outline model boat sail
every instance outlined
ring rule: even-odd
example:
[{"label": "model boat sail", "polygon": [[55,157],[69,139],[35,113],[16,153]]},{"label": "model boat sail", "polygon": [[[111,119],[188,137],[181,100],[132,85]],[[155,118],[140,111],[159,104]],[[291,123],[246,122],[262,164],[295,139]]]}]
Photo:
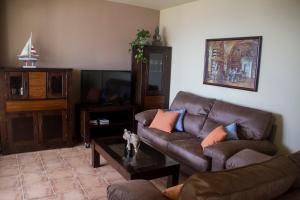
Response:
[{"label": "model boat sail", "polygon": [[19,60],[24,62],[23,68],[36,68],[35,64],[37,61],[39,57],[39,56],[32,43],[32,32],[30,36],[30,37],[26,43],[20,55],[19,56]]}]

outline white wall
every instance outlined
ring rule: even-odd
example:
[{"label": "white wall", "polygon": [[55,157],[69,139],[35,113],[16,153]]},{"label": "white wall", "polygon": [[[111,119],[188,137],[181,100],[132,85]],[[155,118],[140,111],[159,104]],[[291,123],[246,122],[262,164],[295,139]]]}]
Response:
[{"label": "white wall", "polygon": [[[171,84],[171,101],[179,90],[189,91],[204,96],[220,99],[230,102],[270,111],[276,114],[276,121],[278,129],[275,141],[282,152],[300,150],[300,131],[299,127],[300,121],[300,30],[300,0],[253,0],[249,1],[243,0],[201,0],[194,2],[171,8],[162,10],[160,14],[160,24],[163,36],[167,41],[168,45],[173,46]],[[257,36],[259,35],[263,36],[259,85],[258,92],[252,92],[214,86],[204,85],[203,83],[205,40],[211,38],[237,37],[248,36]]]}]

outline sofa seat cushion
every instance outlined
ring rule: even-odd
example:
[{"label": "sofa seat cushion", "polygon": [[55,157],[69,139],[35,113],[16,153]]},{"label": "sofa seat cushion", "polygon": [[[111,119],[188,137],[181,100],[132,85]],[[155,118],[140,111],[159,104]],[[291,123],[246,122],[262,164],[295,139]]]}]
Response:
[{"label": "sofa seat cushion", "polygon": [[226,169],[232,169],[234,168],[246,166],[251,164],[258,163],[268,160],[272,158],[273,157],[268,155],[249,149],[245,149],[235,154],[229,158],[226,162]]},{"label": "sofa seat cushion", "polygon": [[145,139],[153,145],[163,150],[167,149],[167,145],[169,141],[175,140],[186,139],[194,138],[196,137],[191,134],[186,132],[177,132],[169,133],[152,128],[142,127],[139,126],[139,130],[138,133],[141,138],[142,136],[142,139]]},{"label": "sofa seat cushion", "polygon": [[209,169],[210,165],[210,158],[207,157],[203,155],[203,150],[201,146],[201,140],[199,139],[192,138],[190,139],[174,140],[169,142],[168,145],[168,151],[173,157],[174,158],[180,161],[180,162],[192,167],[193,168],[198,171],[206,171]]}]

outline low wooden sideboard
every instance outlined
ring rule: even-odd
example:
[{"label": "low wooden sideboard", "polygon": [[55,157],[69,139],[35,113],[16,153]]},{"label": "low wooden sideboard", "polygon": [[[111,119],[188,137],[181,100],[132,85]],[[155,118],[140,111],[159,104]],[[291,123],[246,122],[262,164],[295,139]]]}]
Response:
[{"label": "low wooden sideboard", "polygon": [[40,150],[50,148],[68,146],[72,145],[72,116],[70,98],[72,69],[42,68],[29,69],[9,67],[0,68],[0,118],[1,148],[3,154]]},{"label": "low wooden sideboard", "polygon": [[[85,143],[85,147],[90,147],[91,142],[93,138],[105,137],[109,137],[119,135],[119,136],[123,134],[125,129],[132,131],[135,131],[134,125],[135,121],[134,118],[135,110],[135,106],[131,105],[108,106],[98,105],[78,105],[80,108],[80,133]],[[100,124],[99,122],[96,124],[91,124],[91,120],[95,121],[95,120],[105,119],[109,121],[108,124]]]}]

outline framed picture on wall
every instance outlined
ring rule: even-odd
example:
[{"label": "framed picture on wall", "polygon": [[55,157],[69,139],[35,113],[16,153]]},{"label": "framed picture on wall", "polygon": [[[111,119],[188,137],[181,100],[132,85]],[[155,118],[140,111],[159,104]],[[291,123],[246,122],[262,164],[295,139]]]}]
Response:
[{"label": "framed picture on wall", "polygon": [[206,45],[205,58],[204,79],[203,83],[206,84],[219,86],[246,90],[253,91],[257,91],[258,86],[260,63],[262,36],[255,36],[251,37],[226,38],[218,39],[206,39]]}]

